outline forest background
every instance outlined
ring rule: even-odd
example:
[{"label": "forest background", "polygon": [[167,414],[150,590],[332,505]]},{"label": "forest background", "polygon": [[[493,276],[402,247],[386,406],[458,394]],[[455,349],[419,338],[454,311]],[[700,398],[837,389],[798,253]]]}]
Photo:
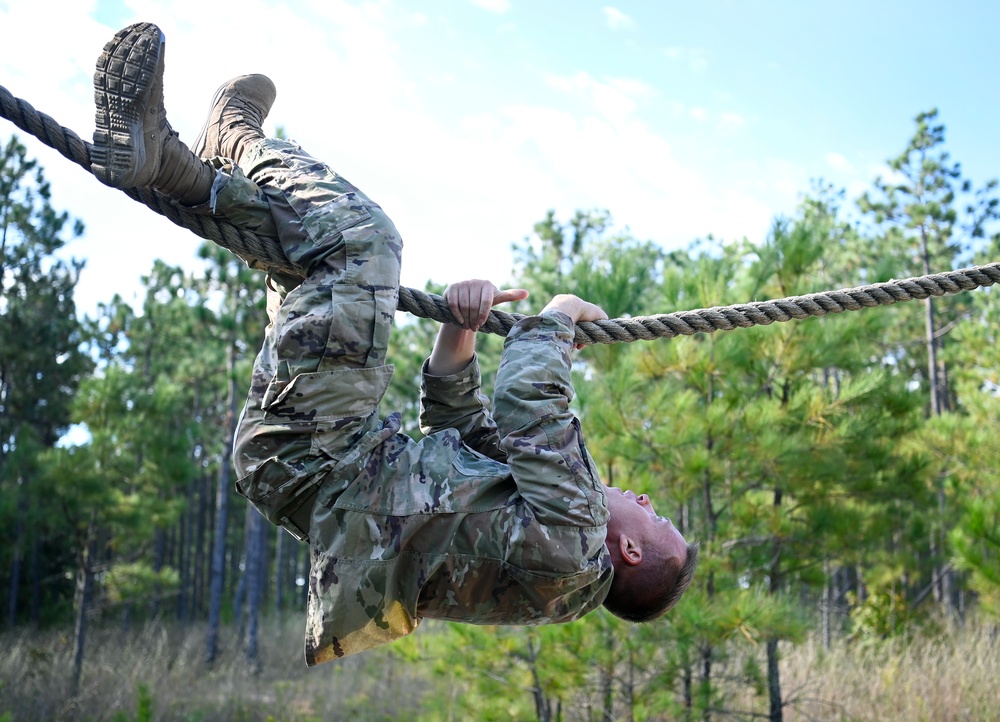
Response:
[{"label": "forest background", "polygon": [[[417,634],[384,650],[307,671],[301,663],[301,628],[308,562],[304,547],[251,511],[233,491],[230,451],[233,428],[262,330],[263,278],[211,243],[203,246],[203,274],[155,262],[139,307],[117,298],[78,318],[72,295],[81,264],[55,254],[82,226],[56,209],[58,194],[15,136],[4,145],[0,193],[3,265],[0,280],[0,575],[5,621],[0,667],[0,719],[489,719],[995,719],[1000,707],[995,649],[1000,598],[1000,373],[1000,310],[995,289],[834,317],[665,341],[588,348],[576,358],[577,407],[604,481],[648,493],[702,549],[698,578],[678,608],[660,623],[630,627],[600,611],[575,624],[534,629],[427,624]],[[530,289],[535,303],[564,290],[591,299],[616,317],[771,299],[949,269],[1000,257],[997,184],[972,185],[949,155],[936,111],[917,115],[913,135],[889,162],[892,180],[877,179],[858,199],[823,183],[806,191],[796,213],[775,219],[766,240],[723,243],[708,237],[674,252],[612,228],[607,211],[583,210],[564,220],[549,212],[515,248],[512,284]],[[391,349],[397,373],[383,409],[403,410],[408,432],[417,434],[414,385],[436,328],[431,321],[400,318]],[[488,336],[479,343],[484,369],[495,368],[502,339]],[[66,441],[69,427],[87,430],[84,440]]]},{"label": "forest background", "polygon": [[[630,628],[600,612],[577,624],[533,630],[426,625],[417,636],[368,654],[308,671],[302,661],[302,598],[308,571],[303,547],[257,518],[233,492],[228,441],[262,331],[261,276],[90,178],[33,139],[4,136],[0,189],[0,720],[677,719],[994,720],[1000,717],[997,618],[999,580],[997,290],[696,338],[586,349],[577,356],[577,405],[605,481],[648,492],[703,548],[698,580],[680,608],[659,624]],[[582,0],[296,1],[80,0],[59,9],[29,0],[0,0],[0,83],[85,137],[92,126],[92,60],[115,29],[135,20],[155,20],[168,35],[166,91],[171,123],[191,139],[218,82],[239,72],[266,72],[280,88],[272,119],[383,203],[407,238],[404,284],[483,275],[533,291],[521,313],[539,309],[553,291],[576,291],[619,317],[773,298],[998,260],[995,120],[996,10],[991,3],[931,0],[604,3]],[[435,332],[433,324],[399,316],[393,351],[398,373],[385,409],[401,409],[415,434],[414,379]],[[482,339],[484,368],[495,367],[500,339]]]}]

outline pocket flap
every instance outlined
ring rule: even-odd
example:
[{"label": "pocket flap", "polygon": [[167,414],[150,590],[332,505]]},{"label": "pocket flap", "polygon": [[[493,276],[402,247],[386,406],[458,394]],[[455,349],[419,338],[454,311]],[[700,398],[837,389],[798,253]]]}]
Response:
[{"label": "pocket flap", "polygon": [[236,486],[238,492],[252,502],[256,503],[261,501],[280,489],[296,476],[296,472],[288,464],[275,457],[268,459],[253,471],[238,480]]},{"label": "pocket flap", "polygon": [[[301,476],[290,466],[276,457],[271,457],[256,469],[236,482],[237,491],[247,499],[271,523],[288,527],[288,517],[294,515],[317,492],[316,479]],[[308,521],[312,506],[301,510],[307,516],[296,515],[295,534],[299,539],[308,534],[309,525]]]},{"label": "pocket flap", "polygon": [[[377,408],[391,381],[394,369],[391,364],[366,368],[343,368],[298,375],[275,395],[265,408],[265,423],[288,424],[298,422],[314,423],[331,421],[348,417],[367,416]],[[264,398],[270,397],[270,387]]]}]

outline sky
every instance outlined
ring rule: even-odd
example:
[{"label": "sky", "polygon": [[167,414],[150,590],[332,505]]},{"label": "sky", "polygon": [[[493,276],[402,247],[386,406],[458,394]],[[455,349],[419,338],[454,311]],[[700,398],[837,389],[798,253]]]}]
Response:
[{"label": "sky", "polygon": [[[821,178],[856,198],[907,145],[918,113],[936,107],[947,130],[947,148],[976,186],[1000,174],[1000,150],[996,141],[999,3],[914,0],[704,0],[700,2],[553,0],[239,0],[82,0],[54,5],[36,0],[0,0],[0,85],[90,141],[94,125],[92,78],[95,60],[117,29],[136,21],[154,21],[166,34],[165,102],[170,123],[188,143],[197,136],[217,86],[240,73],[264,73],[274,80],[279,94],[264,128],[270,134],[280,128],[382,205],[405,238],[402,284],[416,288],[476,277],[503,283],[512,276],[511,243],[522,242],[550,208],[564,221],[578,209],[608,209],[618,229],[673,250],[705,237],[762,241],[775,217],[792,213],[813,182]],[[75,292],[79,312],[91,315],[115,294],[141,304],[142,279],[157,258],[197,272],[199,239],[98,181],[51,149],[2,120],[0,142],[17,133],[46,170],[56,207],[83,221],[87,232],[68,243],[64,254],[87,263]]]}]

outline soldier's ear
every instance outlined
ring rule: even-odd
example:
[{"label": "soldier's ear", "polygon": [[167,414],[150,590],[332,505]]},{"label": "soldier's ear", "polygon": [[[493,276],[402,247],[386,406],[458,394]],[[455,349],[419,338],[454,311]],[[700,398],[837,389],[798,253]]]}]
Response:
[{"label": "soldier's ear", "polygon": [[642,550],[637,540],[636,540],[624,533],[620,533],[618,540],[618,548],[622,561],[631,566],[636,566],[642,561]]}]

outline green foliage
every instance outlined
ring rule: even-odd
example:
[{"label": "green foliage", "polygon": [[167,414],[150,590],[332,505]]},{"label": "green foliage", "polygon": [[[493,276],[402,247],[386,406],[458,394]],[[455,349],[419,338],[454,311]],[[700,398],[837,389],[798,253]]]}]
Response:
[{"label": "green foliage", "polygon": [[[80,375],[89,371],[89,363],[78,347],[83,340],[76,318],[72,295],[82,263],[62,261],[53,255],[65,245],[64,235],[69,218],[66,213],[57,213],[51,204],[51,190],[37,161],[27,159],[25,147],[12,137],[0,153],[0,334],[0,461],[16,447],[20,429],[30,428],[42,445],[53,445],[68,424],[68,407]],[[77,222],[71,230],[74,235],[82,234],[82,226]]]},{"label": "green foliage", "polygon": [[[584,351],[585,369],[579,376],[579,396],[588,442],[608,483],[650,493],[659,512],[669,514],[685,535],[701,541],[702,553],[694,590],[672,615],[673,647],[681,652],[668,666],[678,705],[706,710],[718,705],[716,685],[704,669],[729,666],[735,640],[762,646],[770,640],[803,640],[808,623],[796,610],[794,591],[821,590],[827,581],[822,568],[831,555],[840,555],[845,563],[883,537],[882,525],[870,516],[879,506],[866,503],[876,477],[896,484],[892,499],[920,498],[905,474],[889,477],[897,438],[914,427],[916,407],[902,380],[871,358],[891,319],[871,315],[783,325],[655,344]],[[666,257],[661,276],[631,287],[636,298],[659,298],[665,310],[726,305],[750,298],[764,299],[813,292],[840,271],[822,263],[833,244],[852,241],[832,209],[812,200],[797,217],[776,221],[765,244],[716,246],[706,241]],[[614,244],[583,244],[576,257],[599,269],[601,254],[631,246],[625,238]],[[745,662],[746,683],[760,687],[760,665]],[[580,267],[563,261],[562,278],[571,282]],[[677,686],[677,680],[694,676],[702,670],[687,692]],[[603,296],[588,297],[601,305]]]},{"label": "green foliage", "polygon": [[[1000,293],[986,291],[936,303],[934,345],[926,343],[926,309],[918,304],[666,341],[591,347],[575,356],[576,407],[604,482],[651,494],[656,508],[702,548],[695,583],[665,621],[629,626],[600,610],[578,623],[530,629],[425,623],[421,631],[381,653],[331,668],[334,679],[359,673],[337,704],[345,718],[391,719],[400,702],[384,692],[410,673],[414,719],[704,719],[727,707],[737,686],[758,715],[781,684],[770,665],[775,649],[792,650],[822,625],[861,649],[924,626],[932,605],[964,593],[969,606],[1000,614],[1000,443]],[[233,487],[227,471],[234,406],[243,395],[264,322],[262,278],[210,243],[204,246],[205,272],[192,275],[158,261],[145,279],[146,294],[139,308],[113,298],[84,329],[75,319],[71,294],[78,266],[53,260],[68,220],[51,209],[44,179],[15,143],[6,148],[0,202],[7,212],[0,321],[0,569],[36,556],[42,607],[51,616],[64,615],[74,596],[71,579],[95,572],[98,611],[130,618],[163,613],[164,602],[176,599],[177,615],[205,616],[206,555],[218,502]],[[974,191],[944,149],[944,130],[932,112],[918,115],[915,136],[861,201],[862,223],[845,219],[844,192],[818,184],[793,215],[775,220],[766,239],[723,244],[710,237],[673,252],[614,229],[606,211],[579,211],[563,222],[551,210],[515,248],[515,284],[533,295],[513,311],[538,310],[557,292],[576,293],[618,318],[778,298],[948,268],[967,258],[994,260],[1000,237],[990,235],[999,205],[992,182]],[[397,371],[381,411],[401,411],[406,432],[419,436],[417,394],[421,366],[438,332],[433,321],[399,318],[389,352]],[[226,576],[225,604],[232,605],[245,533],[238,523],[218,531]],[[503,339],[484,335],[477,346],[487,391],[491,387]],[[218,712],[233,719],[260,719],[269,712],[254,700],[229,699]],[[134,719],[154,717],[152,693],[140,686]],[[90,435],[80,446],[55,445],[71,423]],[[274,712],[274,719],[312,720],[311,711]],[[934,383],[941,392],[941,413],[927,414]],[[31,588],[22,574],[17,601],[23,603]],[[951,568],[951,592],[934,587]]]},{"label": "green foliage", "polygon": [[156,593],[164,593],[176,590],[179,584],[179,576],[176,570],[171,568],[163,568],[157,571],[146,562],[134,562],[122,564],[116,564],[107,571],[103,580],[109,600],[114,603],[130,599],[145,599]]},{"label": "green foliage", "polygon": [[[83,227],[52,207],[50,188],[38,163],[27,158],[25,147],[13,137],[0,150],[0,542],[0,568],[11,570],[12,584],[4,588],[8,623],[25,617],[30,597],[25,586],[13,583],[25,579],[25,562],[42,543],[42,533],[54,511],[50,500],[40,493],[38,456],[56,443],[70,425],[70,408],[77,386],[93,364],[80,347],[86,338],[75,315],[73,292],[82,263],[62,260],[54,256],[65,244],[65,234],[80,235]],[[59,573],[59,560],[47,556],[34,570],[39,576]]]},{"label": "green foliage", "polygon": [[658,296],[654,288],[662,273],[664,253],[661,248],[651,242],[639,242],[626,234],[606,236],[605,230],[612,220],[606,212],[577,212],[567,224],[561,224],[555,219],[553,211],[549,211],[546,219],[535,226],[535,237],[514,246],[517,283],[531,292],[530,304],[537,310],[546,304],[551,297],[559,293],[573,293],[601,305],[610,317],[635,316],[658,311]]},{"label": "green foliage", "polygon": [[122,711],[117,712],[112,718],[113,722],[153,722],[155,713],[155,707],[153,697],[147,685],[143,684],[139,684],[137,689],[136,712],[134,717]]},{"label": "green foliage", "polygon": [[979,603],[984,610],[995,616],[1000,616],[1000,532],[1000,499],[995,495],[989,498],[973,498],[966,503],[961,524],[952,530],[951,538],[960,567],[971,572],[970,587],[979,595]]},{"label": "green foliage", "polygon": [[876,178],[875,193],[864,193],[859,201],[861,209],[870,215],[875,224],[894,228],[897,234],[890,246],[905,251],[897,242],[904,241],[917,252],[909,257],[907,268],[911,273],[927,273],[929,268],[941,270],[949,268],[956,257],[964,255],[968,259],[971,249],[962,245],[965,240],[982,238],[989,223],[997,218],[998,200],[992,195],[997,183],[991,180],[975,193],[969,181],[962,178],[961,168],[942,147],[945,141],[945,128],[939,121],[937,109],[919,113],[915,119],[916,129],[904,151],[887,162],[892,173],[888,179]]},{"label": "green foliage", "polygon": [[852,635],[855,639],[865,641],[881,640],[907,632],[912,629],[915,617],[904,596],[900,591],[884,590],[869,594],[862,602],[855,593],[848,594],[848,600],[851,605]]}]

